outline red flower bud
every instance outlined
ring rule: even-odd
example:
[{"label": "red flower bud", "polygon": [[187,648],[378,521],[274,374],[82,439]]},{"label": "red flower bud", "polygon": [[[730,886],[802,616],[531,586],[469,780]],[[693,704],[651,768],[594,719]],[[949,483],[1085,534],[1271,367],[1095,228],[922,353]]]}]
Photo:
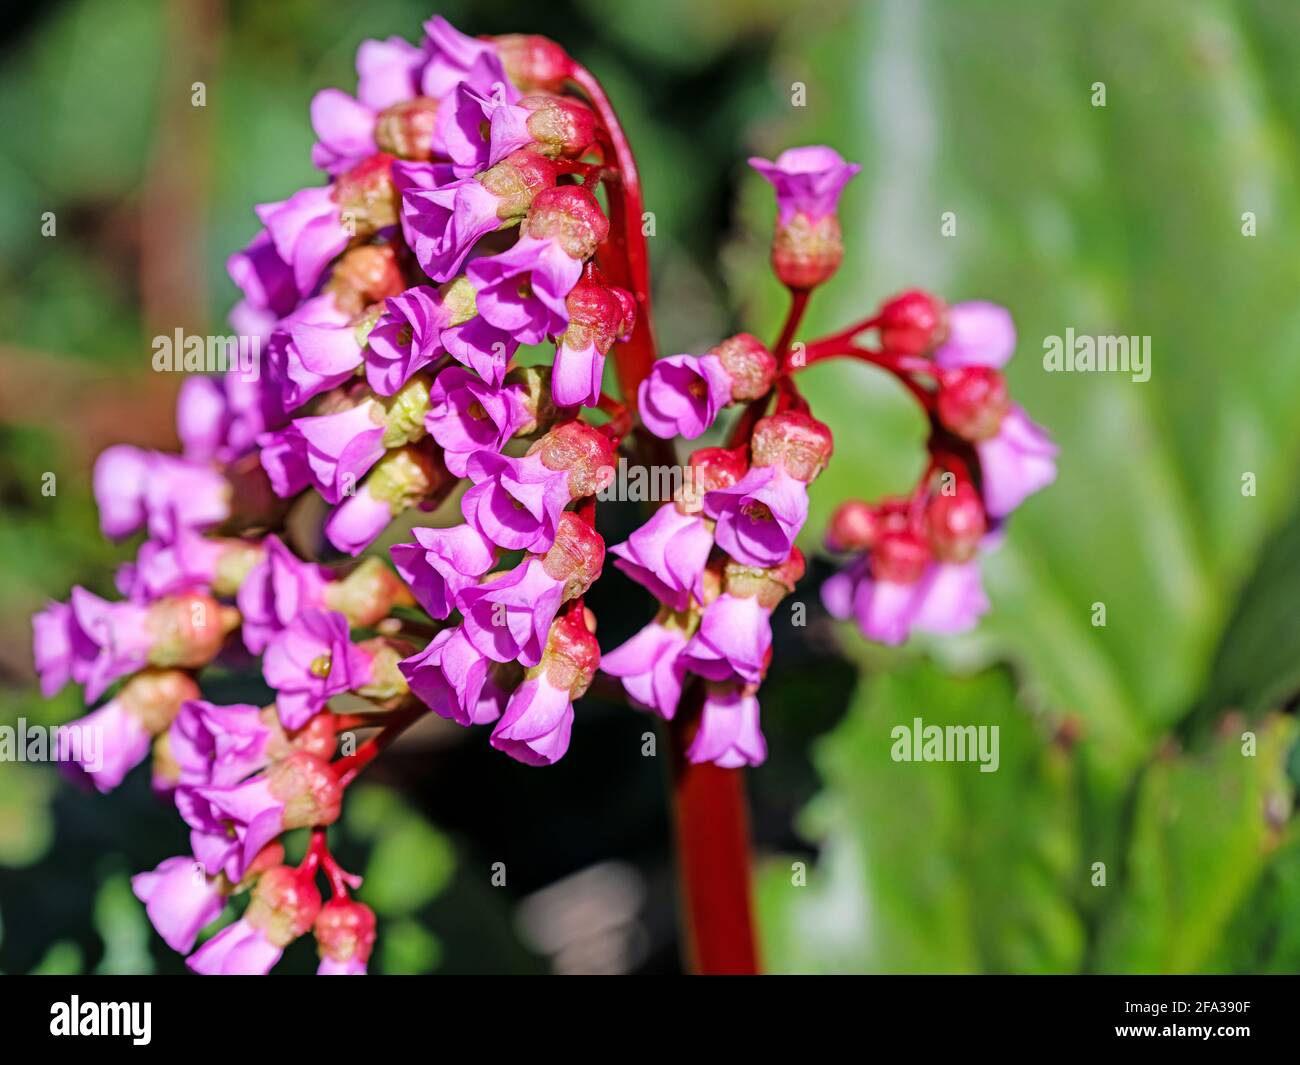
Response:
[{"label": "red flower bud", "polygon": [[609,234],[609,223],[592,193],[582,186],[566,185],[545,189],[535,196],[523,226],[524,235],[556,241],[572,259],[582,260],[589,259]]},{"label": "red flower bud", "polygon": [[591,342],[601,355],[606,355],[616,339],[630,333],[632,326],[629,316],[635,314],[635,303],[630,294],[584,274],[565,300],[570,320],[561,342],[572,349],[583,349]]},{"label": "red flower bud", "polygon": [[548,683],[556,688],[569,691],[571,698],[576,699],[586,692],[596,672],[600,658],[599,644],[590,631],[584,613],[566,612],[556,619],[549,630],[546,649],[537,670],[544,671]]},{"label": "red flower bud", "polygon": [[690,454],[688,461],[688,477],[684,478],[681,488],[676,495],[675,501],[682,512],[687,514],[699,512],[702,508],[703,496],[706,492],[732,486],[744,476],[749,466],[746,450],[743,446],[733,449],[718,447],[700,448]]},{"label": "red flower bud", "polygon": [[261,875],[253,891],[244,919],[253,927],[261,930],[267,939],[276,946],[284,947],[311,929],[321,909],[321,896],[312,876],[289,866],[279,865],[271,868]]},{"label": "red flower bud", "polygon": [[553,579],[564,583],[564,599],[568,601],[584,594],[601,573],[605,554],[604,540],[594,528],[572,511],[561,513],[554,542],[543,558],[543,570]]},{"label": "red flower bud", "polygon": [[809,290],[824,282],[834,275],[843,258],[843,244],[840,224],[835,214],[829,214],[814,223],[804,213],[797,213],[786,223],[778,223],[774,235],[771,256],[772,265],[778,279],[789,288],[797,290]]},{"label": "red flower bud", "polygon": [[872,546],[880,529],[880,522],[875,508],[862,500],[850,500],[841,504],[833,514],[828,527],[826,538],[827,546],[834,551],[856,551],[868,549]]},{"label": "red flower bud", "polygon": [[980,541],[987,529],[985,510],[980,495],[968,480],[958,480],[952,494],[946,495],[942,493],[932,496],[927,507],[926,516],[929,541],[936,557],[942,561],[960,563],[969,561],[975,555]]},{"label": "red flower bud", "polygon": [[923,290],[913,289],[904,292],[885,302],[879,310],[878,321],[881,344],[886,351],[906,356],[921,356],[929,354],[945,339],[947,331],[947,307],[942,300]]},{"label": "red flower bud", "polygon": [[777,370],[775,357],[758,339],[747,333],[741,333],[724,340],[708,352],[719,358],[724,368],[732,379],[732,401],[745,401],[757,399],[768,393]]},{"label": "red flower bud", "polygon": [[549,470],[568,471],[568,482],[571,498],[576,499],[596,494],[608,485],[614,477],[614,450],[608,437],[597,429],[577,420],[570,420],[555,427],[530,447],[528,454],[539,453],[542,462]]},{"label": "red flower bud", "polygon": [[[326,761],[333,757],[337,747],[337,718],[331,712],[323,712],[315,715],[302,727],[287,734],[287,740],[292,749],[299,750]],[[270,711],[277,713],[273,704]]]},{"label": "red flower bud", "polygon": [[376,121],[375,140],[381,150],[402,159],[426,161],[432,158],[432,143],[435,131],[438,101],[429,97],[419,96],[412,99],[396,103],[380,113]]},{"label": "red flower bud", "polygon": [[944,371],[941,376],[937,402],[937,410],[941,423],[958,436],[971,441],[987,440],[995,435],[1010,407],[1010,400],[1004,379],[998,371],[982,366],[970,366]]},{"label": "red flower bud", "polygon": [[314,930],[320,957],[341,963],[355,961],[364,964],[369,960],[376,937],[376,918],[374,912],[364,904],[345,898],[334,898],[324,904],[316,918]]},{"label": "red flower bud", "polygon": [[558,171],[554,163],[538,153],[521,149],[507,155],[497,164],[477,176],[476,180],[500,200],[496,215],[503,221],[516,221],[525,217],[538,193],[555,185]]},{"label": "red flower bud", "polygon": [[147,624],[154,641],[149,651],[149,663],[154,666],[193,668],[208,664],[220,651],[226,635],[239,625],[238,613],[234,608],[220,604],[210,596],[198,593],[186,593],[155,601],[149,608]]},{"label": "red flower bud", "polygon": [[165,733],[175,717],[182,703],[201,697],[198,686],[190,674],[177,670],[145,669],[131,676],[124,684],[117,697],[124,710],[137,719],[150,734],[155,736]]},{"label": "red flower bud", "polygon": [[573,98],[556,96],[529,96],[519,100],[519,106],[532,113],[526,123],[527,129],[534,139],[536,150],[547,156],[572,159],[581,157],[589,149],[596,137],[597,122],[594,114],[587,105]]},{"label": "red flower bud", "polygon": [[360,245],[347,251],[336,263],[326,286],[326,291],[332,293],[339,309],[351,315],[359,314],[368,307],[405,291],[407,285],[398,262],[396,252],[392,244]]},{"label": "red flower bud", "polygon": [[771,415],[760,420],[755,426],[751,441],[753,464],[757,466],[783,466],[791,476],[806,483],[813,481],[824,468],[833,451],[833,438],[828,427],[808,414],[792,410]]},{"label": "red flower bud", "polygon": [[878,580],[906,584],[914,583],[920,579],[932,555],[923,537],[909,529],[883,532],[877,539],[870,556],[870,566],[873,577]]},{"label": "red flower bud", "polygon": [[337,820],[341,807],[342,789],[332,768],[324,759],[303,750],[296,750],[283,760],[272,765],[267,774],[269,789],[273,796],[284,803],[283,828],[288,829],[331,824]]},{"label": "red flower bud", "polygon": [[556,93],[562,90],[573,68],[573,62],[561,46],[548,38],[538,35],[511,34],[497,36],[493,39],[506,72],[512,82],[525,91],[542,90]]}]

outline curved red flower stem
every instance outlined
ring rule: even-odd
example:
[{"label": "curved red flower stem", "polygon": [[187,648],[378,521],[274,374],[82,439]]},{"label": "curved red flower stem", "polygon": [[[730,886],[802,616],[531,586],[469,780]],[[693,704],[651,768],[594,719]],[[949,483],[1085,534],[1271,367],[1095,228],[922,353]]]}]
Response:
[{"label": "curved red flower stem", "polygon": [[616,369],[624,403],[635,410],[638,384],[648,375],[656,357],[651,304],[648,251],[643,230],[643,203],[635,159],[612,105],[596,77],[582,65],[573,62],[569,77],[586,96],[601,122],[600,145],[606,162],[615,164],[601,172],[608,194],[610,234],[597,253],[598,266],[612,283],[631,292],[636,302],[637,313],[632,336],[616,348]]},{"label": "curved red flower stem", "polygon": [[894,375],[909,391],[927,413],[934,410],[935,396],[915,380],[915,374],[936,375],[937,369],[931,360],[867,348],[854,343],[850,331],[811,342],[805,350],[802,364],[787,371],[792,374],[819,362],[836,357],[850,357],[879,367]]},{"label": "curved red flower stem", "polygon": [[309,846],[302,862],[298,867],[298,871],[305,876],[314,876],[318,869],[324,872],[330,884],[333,899],[348,899],[350,890],[360,886],[360,878],[348,873],[342,868],[329,850],[325,826],[313,828]]},{"label": "curved red flower stem", "polygon": [[387,713],[377,724],[382,723],[381,731],[364,742],[353,754],[340,758],[331,765],[342,787],[346,788],[355,778],[359,772],[383,750],[399,737],[402,732],[427,712],[423,704],[415,704]]},{"label": "curved red flower stem", "polygon": [[[702,974],[751,974],[759,971],[753,916],[750,849],[743,781],[740,770],[690,764],[685,757],[697,721],[700,702],[696,698],[694,714],[683,711],[669,724],[676,836],[686,961],[690,970]],[[583,91],[602,123],[601,145],[605,160],[617,166],[602,173],[608,194],[611,234],[597,254],[598,264],[612,283],[632,291],[637,305],[637,320],[631,337],[613,349],[623,403],[634,412],[639,385],[650,374],[656,355],[652,316],[647,243],[643,229],[643,202],[634,158],[616,113],[596,77],[574,61],[569,77]],[[675,464],[671,445],[639,429],[637,436],[650,463]]]}]

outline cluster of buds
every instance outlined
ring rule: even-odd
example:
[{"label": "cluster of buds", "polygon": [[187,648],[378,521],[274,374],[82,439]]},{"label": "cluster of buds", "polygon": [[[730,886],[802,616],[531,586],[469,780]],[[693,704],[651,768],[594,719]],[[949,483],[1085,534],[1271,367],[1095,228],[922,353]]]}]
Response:
[{"label": "cluster of buds", "polygon": [[600,668],[621,680],[631,700],[664,718],[674,719],[690,676],[698,677],[703,698],[699,723],[687,759],[730,767],[761,764],[766,758],[766,744],[760,728],[756,693],[771,660],[771,613],[804,574],[804,558],[795,543],[808,514],[807,486],[822,472],[833,450],[830,429],[804,412],[789,410],[763,417],[755,425],[747,447],[699,449],[690,457],[690,476],[675,499],[667,503],[625,543],[613,546],[617,567],[653,593],[660,603],[658,616],[628,642],[605,654]]},{"label": "cluster of buds", "polygon": [[[312,100],[313,158],[324,182],[255,208],[263,228],[227,265],[243,296],[230,318],[241,339],[238,370],[186,380],[178,400],[179,456],[113,446],[96,461],[93,486],[105,536],[146,534],[111,603],[80,588],[34,617],[36,666],[46,696],[75,681],[96,708],[69,728],[106,742],[74,768],[108,792],[152,752],[154,790],[189,826],[190,850],[135,878],[134,888],[160,935],[200,973],[267,973],[290,942],[314,929],[324,974],[363,973],[375,939],[375,915],[349,895],[360,883],[337,866],[325,842],[353,778],[400,731],[429,710],[462,726],[491,725],[490,745],[526,766],[552,765],[567,753],[578,700],[604,668],[638,705],[693,728],[687,758],[732,769],[766,759],[757,693],[771,662],[773,613],[805,573],[798,539],[808,516],[808,489],[832,456],[831,430],[811,415],[793,380],[789,343],[811,290],[834,275],[844,254],[837,199],[858,168],[827,147],[798,148],[752,164],[775,187],[778,212],[771,263],[794,297],[784,336],[773,349],[743,332],[703,353],[654,357],[639,189],[625,139],[599,85],[555,43],[536,36],[469,38],[435,16],[417,45],[395,38],[360,45],[356,96],[328,88]],[[1051,444],[1009,399],[999,371],[1015,340],[1004,311],[908,293],[867,322],[807,349],[830,356],[866,328],[877,328],[889,368],[916,376],[934,427],[931,469],[911,500],[848,504],[832,525],[833,546],[859,555],[826,589],[832,611],[857,614],[869,634],[890,640],[982,611],[968,585],[976,551],[1024,496],[1050,480]],[[604,568],[605,545],[595,526],[596,497],[612,482],[619,452],[702,437],[728,408],[739,408],[728,444],[695,450],[682,489],[613,553],[616,565],[656,597],[659,614],[633,639],[602,656],[585,596]],[[240,667],[253,655],[275,697],[270,706],[216,705],[203,699],[206,667]],[[357,561],[401,514],[436,511],[459,487],[461,521],[449,527],[414,524],[409,541]],[[299,867],[285,866],[281,834],[310,827],[312,845]],[[246,893],[243,916],[194,950],[203,929]],[[551,342],[551,365],[516,365],[518,349]],[[382,730],[339,758],[338,732]],[[619,361],[620,400],[601,389],[610,353]],[[334,551],[308,558],[293,546],[324,540]],[[332,891],[324,903],[315,880],[324,873]]]},{"label": "cluster of buds", "polygon": [[979,300],[948,306],[929,293],[913,289],[886,302],[865,326],[877,329],[881,350],[871,354],[913,382],[914,392],[928,408],[932,426],[929,467],[910,497],[879,502],[847,501],[835,512],[825,540],[831,551],[854,553],[849,565],[823,585],[823,602],[834,616],[854,619],[867,637],[889,644],[902,643],[913,630],[949,635],[970,629],[989,606],[980,579],[978,552],[996,547],[1004,519],[1030,495],[1051,483],[1055,476],[1055,444],[1010,398],[1001,370],[1015,350],[1015,330],[1007,310]]}]

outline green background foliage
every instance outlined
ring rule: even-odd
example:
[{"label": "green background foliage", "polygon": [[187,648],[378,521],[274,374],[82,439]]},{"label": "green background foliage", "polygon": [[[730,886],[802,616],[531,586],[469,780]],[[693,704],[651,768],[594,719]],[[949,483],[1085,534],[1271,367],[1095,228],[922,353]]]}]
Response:
[{"label": "green background foliage", "polygon": [[[436,3],[467,32],[545,31],[599,73],[624,118],[643,170],[663,351],[700,351],[738,327],[772,337],[786,301],[765,265],[773,202],[744,158],[823,141],[864,166],[842,201],[847,257],[800,330],[804,340],[865,314],[881,299],[912,284],[1010,306],[1021,338],[1008,374],[1015,396],[1061,445],[1059,482],[1018,511],[984,573],[994,609],[971,635],[884,651],[816,610],[817,565],[795,597],[811,605],[807,630],[778,625],[777,659],[762,698],[772,761],[748,775],[761,860],[757,887],[766,965],[775,971],[1026,972],[1295,971],[1300,965],[1300,842],[1290,808],[1300,769],[1292,710],[1300,679],[1300,512],[1292,489],[1300,442],[1300,303],[1300,9],[1286,0],[791,2]],[[150,334],[187,312],[194,329],[215,329],[235,296],[221,263],[256,230],[251,207],[312,181],[307,103],[321,86],[352,86],[351,53],[363,36],[416,35],[431,1],[231,3],[208,25],[204,5],[68,0],[29,14],[0,57],[0,508],[0,719],[57,723],[80,712],[72,691],[45,703],[31,689],[26,615],[77,582],[106,593],[112,563],[128,553],[99,541],[87,490],[95,448],[168,430],[165,401],[144,401]],[[676,965],[661,772],[636,754],[644,718],[587,700],[567,764],[550,772],[500,766],[459,734],[399,757],[349,800],[339,847],[381,917],[381,971],[533,970],[547,966],[515,918],[519,897],[599,861],[628,861],[649,888],[639,921],[650,946],[631,964],[658,971]],[[0,967],[8,971],[176,971],[180,965],[150,931],[126,878],[183,847],[183,832],[138,778],[109,799],[77,794],[46,766],[0,764]],[[836,434],[836,456],[815,488],[806,550],[839,500],[905,491],[920,471],[924,424],[893,382],[866,367],[833,363],[808,370],[805,393]],[[1152,379],[1043,372],[1042,340],[1072,327],[1078,334],[1151,336]],[[920,716],[929,724],[998,724],[1001,767],[892,761],[889,730]],[[648,618],[647,601],[626,589],[597,604],[604,647]],[[505,854],[520,877],[503,892],[488,885],[488,863]],[[206,70],[207,108],[189,107],[193,69]],[[40,237],[41,212],[56,211],[59,236]],[[42,496],[41,473],[53,470],[60,490]],[[285,964],[309,967],[311,951],[294,949]]]}]

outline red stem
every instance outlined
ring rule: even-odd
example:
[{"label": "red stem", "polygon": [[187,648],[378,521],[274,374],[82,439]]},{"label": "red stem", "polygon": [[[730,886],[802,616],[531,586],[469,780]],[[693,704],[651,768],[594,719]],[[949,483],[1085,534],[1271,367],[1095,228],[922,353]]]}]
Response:
[{"label": "red stem", "polygon": [[[747,817],[741,771],[690,765],[684,757],[698,713],[692,716],[683,712],[668,726],[671,739],[677,848],[686,953],[691,971],[703,974],[758,972],[758,962],[752,911]],[[611,103],[595,76],[575,62],[570,77],[584,92],[603,124],[602,149],[609,163],[611,155],[618,172],[606,172],[611,228],[609,238],[597,253],[598,265],[613,283],[633,292],[639,312],[631,338],[614,349],[617,374],[624,403],[634,412],[640,384],[650,372],[656,356],[652,317],[647,244],[642,226],[643,203],[633,154]],[[637,434],[654,461],[673,462],[672,446],[644,433]]]},{"label": "red stem", "polygon": [[404,709],[390,712],[383,721],[383,730],[365,741],[353,754],[339,759],[331,765],[341,786],[346,788],[363,768],[396,739],[407,728],[426,712],[424,705],[417,704]]},{"label": "red stem", "polygon": [[703,975],[752,975],[761,971],[754,928],[750,870],[749,829],[742,771],[721,768],[711,763],[692,764],[684,757],[699,722],[704,686],[694,684],[675,719],[669,723],[674,789],[674,811],[684,910],[686,961],[690,971]]},{"label": "red stem", "polygon": [[350,890],[361,886],[361,878],[347,873],[338,863],[329,850],[325,827],[317,827],[312,830],[312,834],[308,850],[302,862],[298,868],[300,873],[309,876],[314,876],[318,869],[325,873],[330,884],[333,897],[337,899],[348,899]]},{"label": "red stem", "polygon": [[788,372],[788,355],[793,338],[806,310],[810,295],[810,290],[804,289],[791,290],[792,301],[781,332],[773,352],[781,373]]},{"label": "red stem", "polygon": [[612,160],[616,167],[603,172],[608,194],[611,234],[597,252],[598,265],[612,283],[631,292],[636,302],[637,317],[631,337],[616,348],[616,368],[623,401],[635,410],[638,384],[648,375],[656,357],[656,345],[653,332],[648,255],[643,228],[643,204],[635,158],[612,105],[596,77],[584,67],[574,61],[570,76],[586,95],[602,124],[601,145],[608,164]]}]

